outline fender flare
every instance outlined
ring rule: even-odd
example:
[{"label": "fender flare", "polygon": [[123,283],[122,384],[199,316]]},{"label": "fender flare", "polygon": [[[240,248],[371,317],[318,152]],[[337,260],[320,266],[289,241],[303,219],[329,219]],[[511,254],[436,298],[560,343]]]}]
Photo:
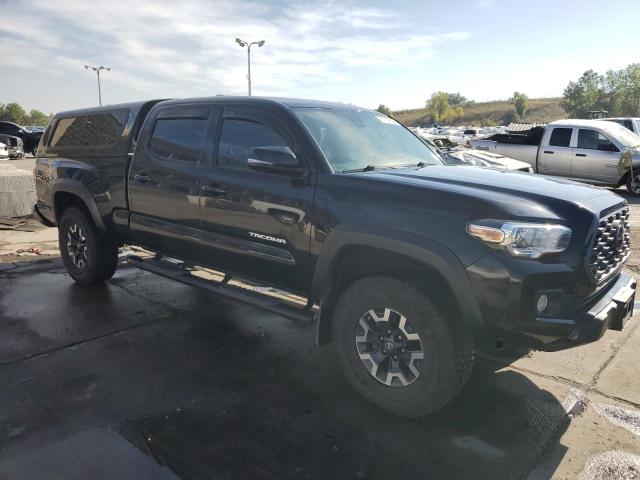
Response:
[{"label": "fender flare", "polygon": [[326,312],[323,316],[322,304],[334,282],[332,278],[338,265],[337,260],[344,248],[351,246],[363,246],[376,248],[414,259],[419,263],[431,268],[440,274],[453,294],[462,314],[464,325],[471,329],[475,329],[483,325],[481,310],[473,288],[464,266],[453,252],[440,242],[421,236],[388,228],[357,224],[340,224],[332,231],[316,264],[311,286],[310,297],[311,301],[320,301],[321,308],[317,324],[317,344],[322,345],[330,342],[331,320]]},{"label": "fender flare", "polygon": [[89,189],[86,185],[76,180],[66,179],[57,179],[52,187],[52,206],[54,218],[58,224],[59,222],[58,214],[55,210],[55,196],[57,193],[64,192],[73,194],[79,197],[83,202],[87,208],[95,224],[99,230],[106,232],[107,230],[94,198]]}]

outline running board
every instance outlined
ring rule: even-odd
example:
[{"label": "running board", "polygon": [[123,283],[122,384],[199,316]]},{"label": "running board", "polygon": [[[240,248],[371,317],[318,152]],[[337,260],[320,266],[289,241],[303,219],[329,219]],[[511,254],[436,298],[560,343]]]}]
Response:
[{"label": "running board", "polygon": [[203,268],[188,266],[184,263],[170,258],[160,256],[144,258],[132,255],[126,258],[127,263],[133,266],[167,278],[261,308],[268,311],[291,319],[312,323],[318,307],[310,307],[302,297],[290,296],[284,292],[244,281],[232,280],[231,275]]}]

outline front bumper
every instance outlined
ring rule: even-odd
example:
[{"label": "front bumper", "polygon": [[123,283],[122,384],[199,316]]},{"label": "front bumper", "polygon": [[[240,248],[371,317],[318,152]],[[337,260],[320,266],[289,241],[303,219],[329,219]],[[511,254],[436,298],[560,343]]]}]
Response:
[{"label": "front bumper", "polygon": [[627,273],[620,273],[617,278],[613,281],[594,299],[568,315],[560,317],[549,317],[537,316],[532,319],[519,322],[511,323],[503,331],[507,343],[517,347],[523,347],[546,351],[556,351],[570,348],[583,344],[596,341],[601,338],[608,329],[621,331],[633,314],[637,281]]}]

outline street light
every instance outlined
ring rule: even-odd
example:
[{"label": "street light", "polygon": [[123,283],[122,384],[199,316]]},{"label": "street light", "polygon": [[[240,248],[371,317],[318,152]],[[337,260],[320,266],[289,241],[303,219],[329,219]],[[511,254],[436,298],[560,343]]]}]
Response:
[{"label": "street light", "polygon": [[107,67],[101,66],[97,67],[88,65],[84,65],[84,68],[88,70],[92,70],[96,72],[97,73],[98,83],[99,99],[99,103],[100,107],[102,105],[101,98],[101,94],[100,75],[100,71],[103,70],[109,71],[112,69]]},{"label": "street light", "polygon": [[243,49],[245,46],[249,49],[247,50],[248,56],[248,73],[247,77],[248,81],[248,95],[251,96],[251,69],[250,54],[252,45],[258,45],[258,47],[262,47],[266,42],[263,40],[255,42],[248,42],[244,41],[239,38],[236,38],[235,42],[236,41]]}]

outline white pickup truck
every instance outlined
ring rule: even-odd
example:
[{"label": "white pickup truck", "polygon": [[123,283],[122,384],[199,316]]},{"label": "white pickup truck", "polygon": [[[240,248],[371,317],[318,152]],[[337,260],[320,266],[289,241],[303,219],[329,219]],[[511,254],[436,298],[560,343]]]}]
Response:
[{"label": "white pickup truck", "polygon": [[639,135],[640,135],[640,118],[634,117],[613,117],[611,118],[605,118],[606,121],[611,121],[619,124],[623,126],[629,130]]},{"label": "white pickup truck", "polygon": [[626,184],[630,193],[640,196],[640,137],[621,125],[610,121],[594,120],[560,120],[531,131],[528,135],[497,134],[484,140],[471,140],[470,145],[478,149],[493,152],[529,163],[537,173],[562,177],[593,184],[616,187]]}]

